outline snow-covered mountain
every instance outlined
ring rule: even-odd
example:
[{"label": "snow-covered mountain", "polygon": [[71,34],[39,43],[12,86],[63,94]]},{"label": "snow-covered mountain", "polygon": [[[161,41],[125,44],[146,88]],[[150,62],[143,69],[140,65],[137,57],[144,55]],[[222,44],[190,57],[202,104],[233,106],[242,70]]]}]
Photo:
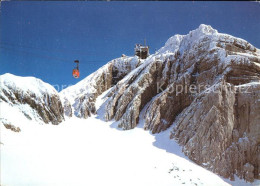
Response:
[{"label": "snow-covered mountain", "polygon": [[[39,118],[46,123],[51,122],[55,124],[60,123],[64,118],[64,114],[69,117],[87,118],[97,113],[97,101],[101,94],[106,98],[100,103],[104,111],[97,114],[107,121],[114,120],[118,127],[125,130],[132,129],[139,125],[153,133],[162,133],[170,136],[169,140],[174,139],[183,147],[183,152],[192,160],[198,164],[226,178],[234,179],[235,175],[248,181],[252,182],[256,179],[260,179],[260,100],[260,51],[245,40],[226,34],[219,33],[209,25],[202,25],[185,35],[176,35],[170,38],[161,49],[144,60],[140,60],[136,57],[122,57],[111,61],[75,85],[67,88],[58,93],[50,85],[46,84],[35,78],[24,78],[6,74],[1,76],[0,104],[18,108],[23,113],[31,118]],[[11,116],[1,114],[1,121],[9,121]],[[22,82],[27,81],[25,88]]]},{"label": "snow-covered mountain", "polygon": [[260,51],[246,41],[226,34],[222,34],[208,25],[201,25],[197,29],[184,36],[174,36],[167,41],[165,46],[158,51],[111,89],[105,116],[107,120],[115,119],[123,129],[131,129],[137,126],[140,119],[144,119],[144,129],[157,133],[165,130],[172,126],[171,138],[175,138],[183,147],[183,150],[188,157],[197,163],[225,177],[233,179],[235,174],[249,181],[260,178],[260,156],[260,149],[259,145],[260,139],[260,93]]},{"label": "snow-covered mountain", "polygon": [[20,121],[16,119],[18,116],[25,117],[29,120],[35,121],[39,123],[47,123],[58,124],[64,120],[64,110],[58,93],[55,88],[39,79],[32,77],[20,77],[7,73],[0,76],[0,93],[1,115],[0,119],[4,124],[16,127],[20,126],[19,122]]}]

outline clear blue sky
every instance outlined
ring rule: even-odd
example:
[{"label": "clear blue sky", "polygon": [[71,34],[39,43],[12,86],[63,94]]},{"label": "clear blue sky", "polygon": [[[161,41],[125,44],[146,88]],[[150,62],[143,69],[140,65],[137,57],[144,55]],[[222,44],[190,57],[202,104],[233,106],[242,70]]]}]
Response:
[{"label": "clear blue sky", "polygon": [[[186,34],[190,31],[198,27],[201,23],[208,24],[220,32],[227,33],[245,39],[260,49],[260,3],[252,2],[134,2],[78,2],[67,1],[61,2],[57,1],[51,2],[30,1],[20,2],[1,2],[0,12],[1,16],[0,39],[0,75],[8,72],[16,75],[25,76],[34,76],[53,85],[57,84],[62,85],[74,84],[99,68],[110,60],[114,58],[120,57],[122,53],[129,55],[133,55],[134,43],[142,43],[145,37],[152,53],[157,49],[163,46],[167,39],[176,34]],[[80,79],[74,79],[71,74],[74,66],[73,59],[79,59],[81,75]]]}]

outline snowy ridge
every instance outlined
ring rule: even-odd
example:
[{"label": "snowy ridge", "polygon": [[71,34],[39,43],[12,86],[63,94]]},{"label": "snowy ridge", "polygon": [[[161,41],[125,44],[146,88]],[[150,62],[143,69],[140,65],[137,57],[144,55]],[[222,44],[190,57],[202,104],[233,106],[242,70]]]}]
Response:
[{"label": "snowy ridge", "polygon": [[[58,93],[54,87],[47,83],[46,83],[39,79],[34,77],[24,77],[18,76],[8,73],[7,73],[0,76],[0,87],[1,87],[0,91],[3,91],[3,89],[7,91],[9,89],[14,90],[21,91],[24,93],[30,92],[35,94],[36,97],[40,97],[44,95],[45,94],[58,94]],[[0,94],[3,95],[4,97],[4,94]]]},{"label": "snowy ridge", "polygon": [[[138,64],[138,57],[123,57],[112,60],[102,67],[82,80],[78,83],[63,90],[59,93],[61,97],[68,99],[72,104],[76,97],[80,97],[82,95],[91,94],[97,92],[97,80],[103,73],[110,74],[109,69],[111,65],[119,70],[119,75],[123,74],[127,74],[131,72],[126,78],[130,76],[138,71],[132,72],[136,67],[142,68],[155,60],[159,60],[163,61],[168,58],[173,61],[174,55],[178,50],[182,54],[184,50],[188,49],[195,44],[199,44],[205,37],[212,42],[210,50],[216,48],[216,42],[220,40],[231,43],[236,39],[240,45],[245,47],[249,46],[248,50],[256,50],[256,48],[243,39],[237,38],[227,34],[220,33],[215,29],[208,25],[202,24],[196,29],[191,31],[186,35],[181,35],[177,34],[169,38],[163,47],[153,54],[146,59],[141,61],[142,65]],[[234,56],[223,56],[226,54],[224,50],[219,50],[214,54],[223,58],[222,62],[229,63],[233,59],[238,59]],[[195,53],[191,49],[190,54]]]},{"label": "snowy ridge", "polygon": [[[206,39],[211,41],[211,44],[209,50],[216,48],[217,41],[220,41],[224,43],[221,43],[222,47],[226,45],[225,43],[233,44],[232,43],[236,42],[236,45],[238,45],[248,50],[248,53],[254,55],[258,54],[259,56],[259,49],[257,49],[252,45],[245,40],[240,38],[238,38],[228,34],[220,33],[215,29],[214,29],[209,25],[202,24],[196,29],[191,31],[186,35],[181,35],[177,34],[169,38],[163,47],[156,52],[156,54],[162,54],[173,53],[173,54],[179,50],[181,54],[186,50],[191,48],[191,46],[198,44],[204,40],[202,39]],[[222,54],[221,54],[219,50],[217,54],[221,57]],[[190,51],[191,54],[194,51]]]},{"label": "snowy ridge", "polygon": [[212,39],[217,36],[218,32],[210,26],[208,25],[202,24],[196,29],[191,31],[186,35],[181,35],[177,34],[169,38],[163,47],[156,52],[160,54],[167,53],[174,53],[180,49],[181,53],[184,49],[185,50],[191,46],[195,42],[197,42],[202,38],[206,36],[208,36],[212,38]]},{"label": "snowy ridge", "polygon": [[182,40],[185,36],[183,35],[177,35],[179,34],[175,35],[169,38],[165,44],[165,46],[164,46],[157,51],[157,53],[163,54],[164,53],[175,53],[179,48],[180,44]]}]

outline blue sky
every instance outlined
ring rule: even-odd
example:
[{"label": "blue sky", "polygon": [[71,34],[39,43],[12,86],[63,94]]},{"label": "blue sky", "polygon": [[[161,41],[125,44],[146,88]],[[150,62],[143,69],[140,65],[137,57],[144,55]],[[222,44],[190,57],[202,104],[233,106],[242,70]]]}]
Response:
[{"label": "blue sky", "polygon": [[[112,59],[119,57],[123,54],[133,55],[134,43],[142,43],[145,37],[152,53],[156,50],[163,46],[167,39],[176,34],[186,34],[191,30],[195,29],[201,24],[209,24],[220,32],[227,33],[245,39],[258,48],[260,48],[260,3],[252,2],[140,2],[84,2],[80,1],[74,2],[70,1],[54,2],[29,1],[17,2],[1,2],[0,12],[1,16],[0,37],[0,74],[9,73],[22,76],[34,76],[53,85],[67,85],[74,84],[87,76]],[[80,79],[74,79],[71,74],[74,66],[73,59],[79,59],[81,75]]]}]

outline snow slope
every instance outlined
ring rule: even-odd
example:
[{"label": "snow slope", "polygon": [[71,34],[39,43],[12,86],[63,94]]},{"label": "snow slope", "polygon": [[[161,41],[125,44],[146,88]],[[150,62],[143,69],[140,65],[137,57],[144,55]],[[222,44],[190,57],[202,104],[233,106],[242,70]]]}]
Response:
[{"label": "snow slope", "polygon": [[[24,125],[21,133],[15,133],[1,126],[1,184],[7,186],[46,186],[53,185],[57,186],[84,185],[99,186],[108,185],[119,186],[123,185],[128,186],[140,186],[147,185],[151,186],[184,185],[202,185],[213,186],[230,185],[218,176],[195,164],[190,161],[182,154],[180,146],[172,140],[170,142],[164,132],[156,135],[152,135],[140,128],[136,128],[132,130],[122,131],[114,128],[114,122],[104,122],[94,116],[84,120],[73,117],[58,125],[38,125],[25,119],[20,118],[20,122]],[[98,105],[102,105],[106,98],[104,93],[97,99]],[[233,185],[249,185],[243,181],[239,180]],[[99,108],[97,113],[102,115],[103,108]],[[166,147],[173,150],[172,153],[163,148]]]},{"label": "snow slope", "polygon": [[[37,97],[41,97],[45,94],[57,94],[57,92],[54,87],[47,83],[46,83],[39,79],[34,77],[24,77],[18,76],[8,73],[7,73],[0,76],[0,87],[1,87],[0,91],[4,90],[8,91],[8,89],[18,90],[25,92],[33,92],[36,96]],[[3,94],[2,94],[0,95],[5,95]]]},{"label": "snow slope", "polygon": [[[50,125],[46,126],[38,125],[32,125],[24,128],[22,133],[16,134],[1,127],[2,132],[1,159],[2,185],[13,186],[32,185],[36,186],[41,185],[89,185],[93,186],[112,185],[116,186],[127,185],[131,186],[134,185],[182,185],[182,183],[189,185],[193,183],[208,185],[228,185],[216,175],[182,158],[164,151],[153,146],[154,137],[140,129],[132,131],[120,131],[110,128],[108,124],[94,118],[90,118],[86,121],[75,118],[73,118],[56,127]],[[178,170],[170,170],[173,168]]]}]

